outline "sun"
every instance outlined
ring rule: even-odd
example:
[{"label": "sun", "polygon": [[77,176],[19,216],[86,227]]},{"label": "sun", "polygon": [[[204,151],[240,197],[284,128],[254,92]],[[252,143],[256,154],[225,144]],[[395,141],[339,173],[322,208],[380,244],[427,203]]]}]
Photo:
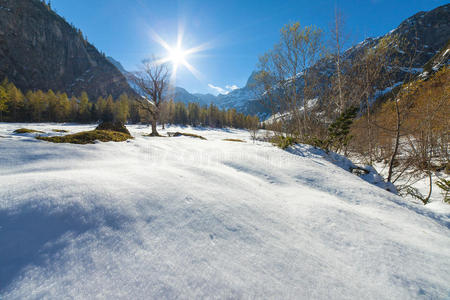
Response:
[{"label": "sun", "polygon": [[168,59],[173,63],[174,67],[178,67],[181,64],[185,64],[186,62],[186,51],[179,47],[177,47],[169,50],[169,55]]},{"label": "sun", "polygon": [[165,55],[161,55],[160,58],[155,60],[155,64],[164,64],[169,63],[172,65],[171,78],[172,83],[174,83],[177,75],[177,71],[182,67],[186,68],[191,73],[199,80],[203,80],[203,77],[199,71],[187,61],[191,58],[191,56],[211,48],[210,43],[206,43],[190,48],[184,48],[182,44],[183,39],[183,35],[184,29],[179,29],[179,33],[177,37],[177,43],[173,46],[171,46],[158,35],[154,30],[149,30],[153,40],[157,42],[161,46],[165,49],[166,52]]}]

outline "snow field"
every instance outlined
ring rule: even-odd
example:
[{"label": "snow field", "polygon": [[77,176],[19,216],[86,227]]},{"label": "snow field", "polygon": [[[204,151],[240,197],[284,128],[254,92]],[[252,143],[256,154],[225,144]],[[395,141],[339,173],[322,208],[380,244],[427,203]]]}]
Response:
[{"label": "snow field", "polygon": [[[159,138],[141,137],[151,129],[138,125],[127,126],[136,139],[120,143],[99,143],[92,145],[55,144],[33,139],[35,134],[15,135],[12,130],[23,127],[49,132],[54,128],[68,129],[70,133],[93,129],[94,125],[46,124],[2,124],[0,129],[0,196],[0,297],[7,299],[68,298],[183,298],[364,299],[447,299],[450,295],[450,241],[449,228],[450,212],[446,210],[434,211],[403,199],[366,182],[329,161],[308,146],[300,145],[287,152],[262,142],[252,143],[248,132],[229,129],[219,130],[170,127],[167,131],[191,132],[206,137],[207,141],[187,137]],[[227,142],[224,138],[245,139],[247,143]]]}]

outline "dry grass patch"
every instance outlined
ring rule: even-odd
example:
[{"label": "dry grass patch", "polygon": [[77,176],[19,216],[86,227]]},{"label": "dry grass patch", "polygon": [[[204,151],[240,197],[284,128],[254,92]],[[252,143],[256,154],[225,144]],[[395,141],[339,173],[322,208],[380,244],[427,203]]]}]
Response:
[{"label": "dry grass patch", "polygon": [[167,137],[162,135],[161,136],[158,132],[158,134],[150,133],[148,134],[144,134],[141,136],[148,137]]},{"label": "dry grass patch", "polygon": [[245,143],[245,141],[240,139],[228,138],[222,140],[225,141],[238,142],[242,142]]},{"label": "dry grass patch", "polygon": [[21,129],[17,129],[13,132],[18,134],[33,133],[43,133],[45,132],[31,129],[23,128],[19,128]]},{"label": "dry grass patch", "polygon": [[175,132],[167,132],[168,136],[171,137],[185,136],[189,137],[198,138],[204,140],[208,140],[204,137],[199,135],[189,133]]},{"label": "dry grass patch", "polygon": [[121,132],[112,131],[104,130],[93,130],[91,131],[86,131],[68,135],[62,136],[46,137],[40,136],[36,137],[37,139],[55,143],[61,143],[84,144],[92,144],[96,141],[107,142],[111,141],[116,142],[120,142],[128,140],[133,138],[132,136]]},{"label": "dry grass patch", "polygon": [[68,130],[60,129],[52,129],[53,132],[62,133],[68,133],[69,131]]}]

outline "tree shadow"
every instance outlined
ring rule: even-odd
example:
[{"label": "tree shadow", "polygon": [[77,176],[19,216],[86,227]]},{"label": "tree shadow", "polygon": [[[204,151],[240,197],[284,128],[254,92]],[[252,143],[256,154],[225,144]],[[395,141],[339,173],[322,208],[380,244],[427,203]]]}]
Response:
[{"label": "tree shadow", "polygon": [[63,209],[56,209],[56,207],[38,207],[30,203],[11,210],[0,210],[0,291],[5,290],[22,272],[28,266],[42,266],[50,261],[63,249],[68,245],[69,240],[60,238],[69,233],[74,238],[88,231],[95,230],[102,226],[107,226],[117,231],[127,222],[128,218],[101,207],[88,210],[79,206],[72,205]]},{"label": "tree shadow", "polygon": [[233,131],[233,130],[227,127],[221,127],[223,128],[216,127],[212,127],[199,126],[195,127],[190,127],[193,129],[201,131],[219,131],[228,133],[232,133]]}]

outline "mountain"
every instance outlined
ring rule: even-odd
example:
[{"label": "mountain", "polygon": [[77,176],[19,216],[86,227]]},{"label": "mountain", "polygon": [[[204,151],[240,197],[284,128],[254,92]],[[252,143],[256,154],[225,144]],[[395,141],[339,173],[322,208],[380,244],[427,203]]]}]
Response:
[{"label": "mountain", "polygon": [[[403,67],[399,69],[395,79],[400,82],[404,80],[413,72],[417,74],[421,73],[425,64],[445,47],[450,39],[450,4],[446,4],[428,12],[420,12],[405,20],[395,29],[383,36],[375,38],[369,38],[347,50],[344,54],[344,59],[352,62],[359,57],[370,48],[377,47],[381,40],[386,37],[397,36],[403,49],[395,49],[395,57]],[[410,58],[406,52],[415,53],[411,68],[409,68]],[[333,65],[327,65],[326,68],[334,69]]]},{"label": "mountain", "polygon": [[125,69],[120,62],[116,60],[112,57],[110,56],[106,56],[107,60],[111,63],[126,77],[129,72],[125,70]]},{"label": "mountain", "polygon": [[446,66],[450,65],[450,39],[445,46],[432,58],[424,65],[424,72],[419,76],[423,79],[429,78],[433,74],[444,66]]},{"label": "mountain", "polygon": [[135,94],[120,71],[83,36],[82,32],[71,25],[58,15],[46,4],[37,0],[0,0],[0,80],[6,77],[22,90],[46,90],[50,89],[67,93],[71,95],[78,95],[85,90],[91,98],[111,95],[117,98],[121,93]]},{"label": "mountain", "polygon": [[173,87],[175,88],[171,88],[169,92],[168,97],[172,99],[176,102],[181,102],[186,104],[190,102],[199,103],[197,104],[204,105],[208,105],[216,100],[214,96],[210,94],[202,95],[204,94],[192,94],[183,88],[179,87]]},{"label": "mountain", "polygon": [[217,97],[214,95],[209,93],[207,94],[194,93],[193,95],[197,97],[200,101],[199,103],[203,103],[206,104],[215,103],[217,101]]},{"label": "mountain", "polygon": [[235,108],[240,111],[245,109],[248,101],[252,99],[256,99],[257,95],[254,88],[256,83],[255,77],[257,73],[254,71],[250,76],[246,84],[243,88],[239,88],[232,91],[227,94],[219,94],[217,97],[218,101],[218,105],[223,108]]}]

